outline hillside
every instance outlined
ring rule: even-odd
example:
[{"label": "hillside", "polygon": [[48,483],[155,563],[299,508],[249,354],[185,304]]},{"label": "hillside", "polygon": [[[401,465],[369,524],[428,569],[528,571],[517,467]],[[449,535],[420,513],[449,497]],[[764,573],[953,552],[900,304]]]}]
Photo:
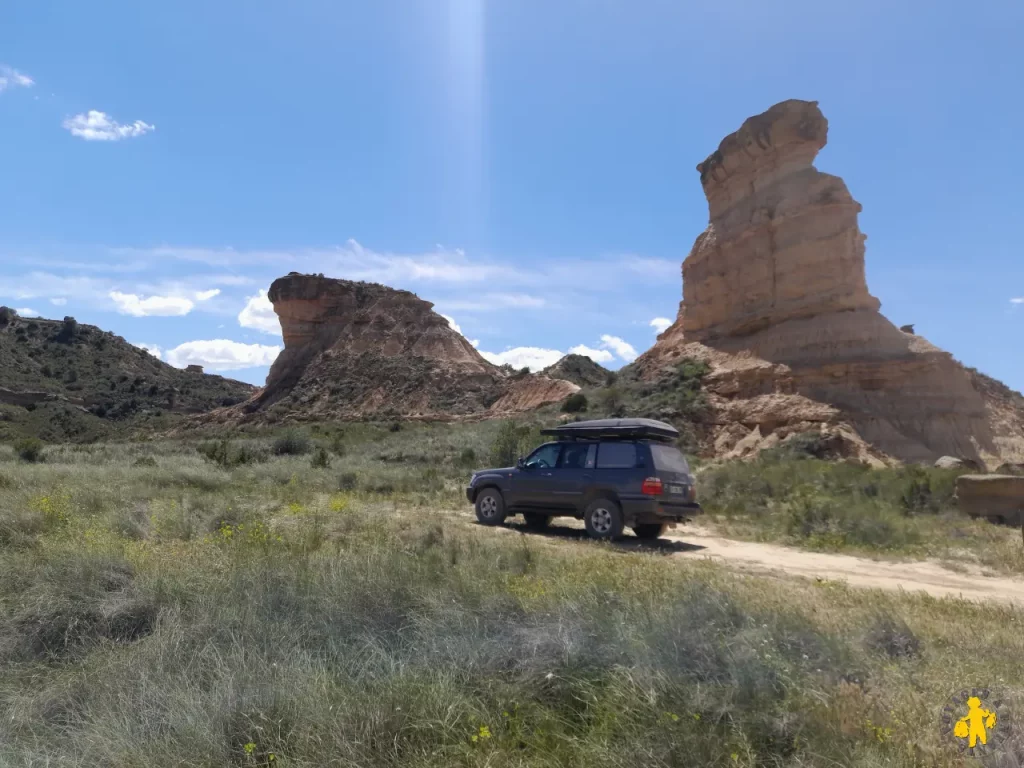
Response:
[{"label": "hillside", "polygon": [[0,311],[0,440],[24,436],[37,436],[47,440],[96,438],[137,424],[142,420],[198,413],[244,401],[256,391],[254,386],[219,376],[184,371],[168,365],[120,337],[93,326],[79,324],[70,317],[63,321],[20,317],[4,307]]},{"label": "hillside", "polygon": [[590,357],[577,354],[568,354],[541,372],[551,378],[567,380],[581,387],[596,387],[605,386],[611,380],[612,372],[593,361]]},{"label": "hillside", "polygon": [[265,387],[244,405],[221,410],[197,420],[207,425],[256,422],[348,420],[383,418],[446,418],[527,411],[548,403],[558,402],[579,389],[574,383],[533,374],[515,375],[489,362],[426,301],[412,293],[379,284],[292,273],[273,281],[268,296],[280,320],[285,348],[271,367]]}]

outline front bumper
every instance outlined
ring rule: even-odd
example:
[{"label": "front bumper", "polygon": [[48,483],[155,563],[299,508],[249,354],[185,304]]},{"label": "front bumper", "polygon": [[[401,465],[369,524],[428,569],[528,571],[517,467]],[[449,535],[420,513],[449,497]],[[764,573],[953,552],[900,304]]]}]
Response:
[{"label": "front bumper", "polygon": [[470,503],[475,503],[475,488],[472,486],[466,486],[466,497]]}]

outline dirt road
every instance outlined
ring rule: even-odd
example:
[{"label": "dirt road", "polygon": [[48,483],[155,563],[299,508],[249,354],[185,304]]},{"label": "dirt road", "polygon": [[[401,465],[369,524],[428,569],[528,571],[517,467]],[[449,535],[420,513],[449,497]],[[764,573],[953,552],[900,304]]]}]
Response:
[{"label": "dirt road", "polygon": [[[952,597],[975,601],[994,601],[1024,607],[1024,578],[989,576],[978,566],[964,566],[963,572],[955,572],[936,561],[884,561],[858,556],[812,552],[774,544],[740,541],[723,538],[704,528],[686,525],[680,527],[654,543],[644,543],[628,535],[617,545],[626,548],[656,548],[672,557],[695,560],[710,559],[742,571],[841,581],[855,587],[923,592],[935,597]],[[549,531],[540,535],[547,539],[584,541],[586,537],[579,523],[564,519],[555,522]],[[522,526],[512,522],[508,529],[524,531]]]},{"label": "dirt road", "polygon": [[881,561],[859,556],[810,552],[773,544],[737,541],[721,538],[704,529],[681,527],[664,538],[692,548],[674,554],[679,557],[706,557],[743,570],[767,572],[781,572],[793,576],[843,581],[851,586],[926,593],[936,597],[956,597],[976,601],[996,601],[1024,607],[1024,579],[990,576],[976,566],[965,566],[963,573],[953,571],[934,561]]}]

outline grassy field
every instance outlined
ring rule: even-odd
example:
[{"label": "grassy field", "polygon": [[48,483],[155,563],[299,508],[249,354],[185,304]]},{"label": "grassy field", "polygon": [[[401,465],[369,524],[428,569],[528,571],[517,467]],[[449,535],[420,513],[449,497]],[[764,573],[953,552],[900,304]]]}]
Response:
[{"label": "grassy field", "polygon": [[[1021,765],[1023,615],[1007,608],[852,590],[833,583],[792,582],[736,575],[715,566],[586,542],[553,545],[548,539],[474,526],[461,490],[469,470],[490,463],[497,441],[530,443],[534,433],[492,423],[459,427],[358,425],[306,435],[251,436],[220,442],[47,447],[40,463],[21,461],[10,448],[0,448],[0,765],[203,766],[692,766],[954,766],[971,764],[940,736],[941,708],[962,686],[991,686],[1008,700],[1010,738],[995,765]],[[721,512],[720,521],[815,543],[789,525],[798,511],[829,506],[832,496],[864,485],[864,475],[784,460],[768,468],[709,468],[706,500]],[[878,499],[897,499],[908,478],[877,474]],[[886,537],[848,533],[841,546],[879,547]],[[804,485],[822,488],[823,500],[799,502]],[[938,509],[906,518],[928,522],[952,514]],[[765,476],[772,490],[743,487]]]},{"label": "grassy field", "polygon": [[842,551],[895,557],[940,559],[955,568],[959,564],[976,564],[996,572],[1024,574],[1024,550],[1020,529],[968,518],[957,510],[954,494],[957,471],[912,466],[878,470],[851,463],[833,462],[764,452],[759,460],[708,467],[699,473],[699,488],[712,527],[730,537],[783,543],[822,551]]}]

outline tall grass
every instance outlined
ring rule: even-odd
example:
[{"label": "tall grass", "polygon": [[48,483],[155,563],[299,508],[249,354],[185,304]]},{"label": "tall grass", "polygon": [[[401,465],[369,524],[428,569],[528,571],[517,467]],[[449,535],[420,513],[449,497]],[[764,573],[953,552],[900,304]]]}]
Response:
[{"label": "tall grass", "polygon": [[[312,441],[345,443],[329,469],[312,466],[308,455],[269,456],[260,465],[211,463],[190,444],[158,443],[49,449],[45,464],[0,461],[0,765],[221,766],[515,766],[728,765],[960,766],[954,745],[941,741],[939,719],[946,697],[963,686],[992,685],[1020,712],[1021,614],[1005,608],[850,590],[838,585],[740,579],[710,564],[599,545],[566,543],[469,525],[470,515],[445,512],[461,491],[471,456],[487,455],[501,425],[406,427],[397,433],[370,425],[309,436]],[[355,473],[355,487],[338,491],[341,473]],[[267,446],[273,438],[235,437]],[[881,496],[899,495],[882,482]]]}]

